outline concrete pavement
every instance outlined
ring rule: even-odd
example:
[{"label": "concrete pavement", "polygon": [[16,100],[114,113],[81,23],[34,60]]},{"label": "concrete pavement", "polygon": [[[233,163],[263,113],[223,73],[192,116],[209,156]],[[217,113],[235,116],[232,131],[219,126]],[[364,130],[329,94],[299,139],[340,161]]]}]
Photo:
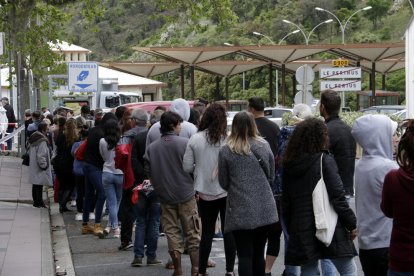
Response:
[{"label": "concrete pavement", "polygon": [[44,208],[36,208],[32,206],[31,186],[28,179],[28,167],[21,166],[21,158],[5,156],[0,156],[0,276],[19,275],[32,275],[47,276],[55,274],[54,269],[49,214],[49,210]]}]

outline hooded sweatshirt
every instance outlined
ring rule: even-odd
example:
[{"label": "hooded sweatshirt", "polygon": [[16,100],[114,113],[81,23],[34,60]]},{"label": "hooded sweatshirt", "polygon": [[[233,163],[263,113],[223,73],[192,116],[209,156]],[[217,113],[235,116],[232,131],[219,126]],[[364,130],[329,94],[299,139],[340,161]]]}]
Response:
[{"label": "hooded sweatshirt", "polygon": [[393,225],[390,248],[390,261],[389,265],[392,270],[400,272],[410,272],[414,271],[414,223],[412,211],[414,208],[414,171],[408,172],[400,168],[401,169],[391,171],[385,176],[384,185],[382,196],[381,208],[387,217],[393,218]]},{"label": "hooded sweatshirt", "polygon": [[29,173],[30,183],[36,185],[45,185],[52,186],[52,178],[50,162],[50,150],[48,144],[49,143],[47,137],[42,133],[38,131],[32,134],[28,140],[30,147],[29,152],[30,158]]},{"label": "hooded sweatshirt", "polygon": [[358,240],[360,249],[366,250],[389,247],[392,225],[392,220],[384,216],[380,208],[381,196],[383,185],[385,175],[391,170],[399,167],[393,160],[393,150],[392,137],[396,130],[397,124],[384,115],[376,115],[368,114],[357,119],[352,128],[352,134],[356,141],[363,149],[363,153],[361,159],[357,162],[355,172],[356,208],[356,212],[358,224]]},{"label": "hooded sweatshirt", "polygon": [[[197,127],[191,123],[187,122],[190,116],[190,104],[185,100],[180,98],[174,100],[171,105],[170,110],[171,111],[178,113],[183,120],[181,124],[181,130],[179,136],[189,138],[197,132]],[[161,137],[160,126],[160,122],[156,122],[149,130],[146,142],[146,148],[153,142]]]}]

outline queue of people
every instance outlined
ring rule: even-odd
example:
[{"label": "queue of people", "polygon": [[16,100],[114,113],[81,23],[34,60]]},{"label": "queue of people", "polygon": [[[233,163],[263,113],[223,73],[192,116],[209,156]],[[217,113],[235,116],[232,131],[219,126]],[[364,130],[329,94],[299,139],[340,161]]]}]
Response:
[{"label": "queue of people", "polygon": [[[225,107],[215,103],[208,104],[200,103],[192,109],[184,99],[174,100],[169,111],[158,107],[151,115],[141,108],[129,109],[121,106],[113,113],[96,112],[93,118],[86,107],[79,118],[73,118],[63,110],[57,111],[54,117],[46,120],[41,112],[31,112],[32,123],[28,124],[30,161],[30,171],[33,188],[33,206],[47,207],[41,198],[41,185],[52,185],[52,169],[59,183],[59,212],[69,212],[67,205],[75,189],[77,193],[75,220],[82,220],[81,234],[94,234],[101,239],[111,236],[120,239],[119,251],[134,247],[131,266],[162,265],[157,256],[159,232],[165,232],[174,276],[183,275],[181,255],[188,251],[191,263],[191,275],[208,275],[209,259],[218,215],[224,232],[225,276],[235,275],[236,255],[238,260],[238,275],[271,275],[272,267],[280,251],[280,238],[283,232],[285,243],[285,275],[357,275],[355,258],[358,254],[365,275],[412,275],[414,271],[414,229],[409,206],[414,202],[414,122],[409,119],[403,126],[403,134],[399,143],[394,136],[397,130],[397,125],[384,115],[365,115],[358,119],[351,129],[339,117],[341,99],[335,91],[328,90],[321,93],[320,113],[324,119],[316,118],[306,105],[297,105],[293,110],[293,124],[281,128],[264,117],[264,100],[258,97],[250,98],[248,110],[235,115],[230,132],[226,130],[227,124]],[[329,201],[338,218],[330,242],[324,243],[315,236],[317,228],[314,211],[313,192],[320,179],[324,181]],[[361,159],[355,164],[356,142],[364,149]],[[109,216],[108,225],[101,224],[105,205]],[[348,204],[355,195],[356,215]],[[396,163],[393,159],[393,148],[397,148]],[[355,249],[354,240],[358,236],[359,249]]]}]

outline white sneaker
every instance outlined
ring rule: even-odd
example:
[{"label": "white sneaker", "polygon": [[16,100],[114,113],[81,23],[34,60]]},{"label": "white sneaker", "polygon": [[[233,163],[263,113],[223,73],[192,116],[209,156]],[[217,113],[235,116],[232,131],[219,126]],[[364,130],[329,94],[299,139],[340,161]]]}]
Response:
[{"label": "white sneaker", "polygon": [[90,213],[89,216],[89,220],[95,220],[95,214],[94,213]]},{"label": "white sneaker", "polygon": [[77,213],[75,216],[75,221],[82,221],[83,217],[83,214],[81,213]]},{"label": "white sneaker", "polygon": [[117,229],[114,229],[114,233],[113,237],[116,238],[120,238],[120,236],[121,232],[119,227],[115,228]]},{"label": "white sneaker", "polygon": [[76,200],[72,200],[70,204],[71,207],[76,207]]}]

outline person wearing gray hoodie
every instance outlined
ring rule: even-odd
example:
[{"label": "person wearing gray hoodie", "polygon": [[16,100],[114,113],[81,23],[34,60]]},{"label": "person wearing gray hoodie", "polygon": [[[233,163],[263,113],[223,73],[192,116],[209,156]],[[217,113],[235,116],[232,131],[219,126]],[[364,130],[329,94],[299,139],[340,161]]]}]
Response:
[{"label": "person wearing gray hoodie", "polygon": [[384,115],[374,115],[370,114],[361,117],[356,120],[352,128],[352,134],[356,141],[363,149],[362,158],[357,162],[355,171],[356,205],[356,212],[358,224],[358,237],[360,261],[365,275],[371,276],[387,275],[388,265],[388,255],[392,226],[392,220],[386,217],[382,212],[380,208],[382,190],[385,176],[390,170],[399,168],[397,164],[393,159],[393,136],[397,128],[397,123],[393,121],[388,117]]},{"label": "person wearing gray hoodie", "polygon": [[[185,99],[179,98],[174,100],[171,104],[170,111],[178,113],[183,120],[181,124],[181,130],[179,136],[189,138],[197,132],[197,127],[191,123],[188,122],[190,115],[190,105]],[[160,126],[160,121],[152,125],[148,133],[146,144],[146,148],[153,142],[161,137]]]}]

